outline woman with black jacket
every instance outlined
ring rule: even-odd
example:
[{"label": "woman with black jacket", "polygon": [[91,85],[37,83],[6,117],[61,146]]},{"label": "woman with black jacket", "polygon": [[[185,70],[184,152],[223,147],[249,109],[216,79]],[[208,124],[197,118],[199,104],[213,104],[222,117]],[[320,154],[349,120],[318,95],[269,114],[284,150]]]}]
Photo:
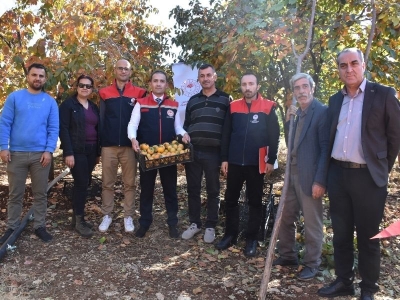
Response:
[{"label": "woman with black jacket", "polygon": [[92,78],[86,75],[80,75],[77,80],[77,93],[64,101],[59,107],[60,121],[60,133],[61,147],[66,164],[71,170],[74,182],[72,201],[73,205],[73,210],[72,225],[81,236],[90,238],[93,234],[92,225],[84,220],[84,211],[87,194],[87,190],[95,164],[99,162],[100,155],[99,136],[99,110],[96,104],[87,99],[92,94],[94,82]]}]

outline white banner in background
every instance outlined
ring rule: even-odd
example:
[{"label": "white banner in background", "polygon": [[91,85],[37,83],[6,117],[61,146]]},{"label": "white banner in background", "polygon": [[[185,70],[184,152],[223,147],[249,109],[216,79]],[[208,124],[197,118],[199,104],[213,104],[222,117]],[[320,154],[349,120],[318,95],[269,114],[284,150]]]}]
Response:
[{"label": "white banner in background", "polygon": [[178,112],[183,125],[185,117],[185,111],[187,103],[191,96],[195,95],[201,91],[201,86],[197,80],[198,76],[198,69],[195,67],[193,68],[189,65],[182,63],[176,63],[172,65],[173,79],[174,87],[181,90],[181,94],[175,94],[175,100],[179,102]]}]

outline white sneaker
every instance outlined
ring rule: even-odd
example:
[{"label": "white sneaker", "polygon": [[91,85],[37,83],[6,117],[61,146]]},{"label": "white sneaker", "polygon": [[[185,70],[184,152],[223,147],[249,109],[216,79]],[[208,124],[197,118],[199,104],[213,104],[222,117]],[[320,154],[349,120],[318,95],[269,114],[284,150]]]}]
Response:
[{"label": "white sneaker", "polygon": [[100,225],[99,226],[99,231],[101,232],[105,232],[107,231],[109,227],[112,222],[112,218],[110,216],[106,215],[103,218],[103,219]]},{"label": "white sneaker", "polygon": [[213,243],[215,239],[215,229],[213,228],[206,228],[204,236],[204,242],[207,243]]},{"label": "white sneaker", "polygon": [[202,230],[197,227],[197,224],[193,223],[192,223],[187,230],[182,233],[182,238],[188,240],[186,239],[190,239],[195,235],[201,231]]},{"label": "white sneaker", "polygon": [[124,222],[125,232],[132,232],[134,231],[134,227],[133,220],[131,216],[129,216],[124,218]]}]

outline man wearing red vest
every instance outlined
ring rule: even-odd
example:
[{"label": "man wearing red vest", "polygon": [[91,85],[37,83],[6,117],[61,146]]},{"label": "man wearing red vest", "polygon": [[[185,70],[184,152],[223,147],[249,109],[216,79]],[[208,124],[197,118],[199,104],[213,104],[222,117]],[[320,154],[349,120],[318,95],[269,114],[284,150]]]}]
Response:
[{"label": "man wearing red vest", "polygon": [[134,153],[131,147],[131,143],[127,136],[127,127],[136,98],[140,98],[145,96],[147,90],[134,86],[129,80],[132,72],[130,63],[124,59],[119,59],[115,66],[115,80],[113,84],[100,90],[100,119],[102,170],[102,212],[104,216],[102,221],[99,227],[99,231],[103,232],[107,231],[112,221],[111,215],[114,205],[114,186],[117,176],[118,168],[118,164],[121,164],[122,174],[122,178],[124,185],[124,226],[126,232],[134,232],[133,220],[135,195],[136,189],[135,180],[137,164]]},{"label": "man wearing red vest", "polygon": [[[164,91],[168,88],[167,76],[164,71],[157,70],[152,73],[150,81],[150,85],[152,93],[144,98],[138,99],[132,114],[128,127],[128,136],[131,141],[133,150],[139,152],[139,144],[146,143],[150,145],[162,144],[166,142],[170,142],[176,138],[176,134],[183,130],[177,113],[178,107],[178,103],[166,95]],[[178,211],[178,206],[176,190],[177,186],[177,169],[176,165],[158,168],[163,190],[167,215],[167,223],[169,227],[169,236],[172,238],[179,238],[179,233],[177,227],[178,219],[177,215]],[[157,174],[157,169],[144,171],[140,168],[140,184],[141,188],[140,199],[140,215],[139,222],[140,226],[136,233],[136,237],[143,238],[148,230],[153,220],[152,211],[155,182]]]},{"label": "man wearing red vest", "polygon": [[262,216],[262,204],[264,173],[260,173],[259,166],[259,149],[268,146],[269,150],[266,160],[266,174],[270,174],[273,170],[277,155],[279,139],[279,125],[275,110],[275,102],[263,98],[258,92],[260,87],[256,75],[247,72],[241,79],[241,90],[244,98],[231,102],[225,121],[223,130],[221,151],[222,161],[221,170],[227,177],[227,187],[225,196],[226,210],[225,234],[221,241],[216,245],[217,249],[223,250],[236,243],[239,230],[239,208],[238,201],[243,184],[245,181],[247,190],[249,213],[246,236],[246,246],[244,250],[245,256],[250,257],[255,256],[258,241],[258,237]]}]

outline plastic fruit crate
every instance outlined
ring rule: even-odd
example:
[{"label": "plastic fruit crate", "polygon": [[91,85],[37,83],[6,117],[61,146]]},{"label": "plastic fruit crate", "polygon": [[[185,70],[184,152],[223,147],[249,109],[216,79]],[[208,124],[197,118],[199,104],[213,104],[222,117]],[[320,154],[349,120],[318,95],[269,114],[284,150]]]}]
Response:
[{"label": "plastic fruit crate", "polygon": [[193,161],[193,148],[192,144],[184,144],[184,150],[189,149],[189,151],[184,153],[173,155],[167,156],[163,156],[161,152],[160,158],[149,159],[147,156],[137,152],[135,152],[136,157],[142,170],[145,171],[156,169],[173,165],[180,163],[184,163]]}]

